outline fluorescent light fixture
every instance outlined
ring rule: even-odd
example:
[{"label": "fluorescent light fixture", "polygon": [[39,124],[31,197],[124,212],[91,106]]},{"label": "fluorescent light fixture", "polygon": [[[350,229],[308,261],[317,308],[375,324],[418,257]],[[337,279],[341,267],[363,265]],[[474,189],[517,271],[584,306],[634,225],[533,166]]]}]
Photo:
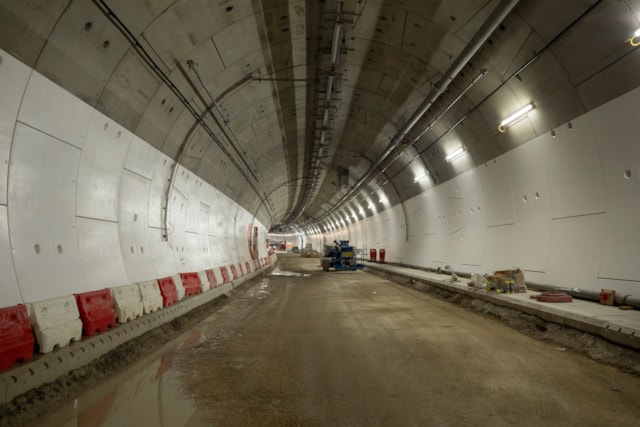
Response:
[{"label": "fluorescent light fixture", "polygon": [[506,132],[507,126],[511,124],[520,118],[528,114],[534,107],[533,103],[531,103],[526,105],[500,122],[502,123],[498,126],[498,130],[503,133]]},{"label": "fluorescent light fixture", "polygon": [[427,171],[423,171],[423,172],[419,174],[414,177],[414,183],[416,183],[420,181],[428,175],[428,173]]},{"label": "fluorescent light fixture", "polygon": [[324,109],[323,118],[323,127],[326,127],[328,123],[329,113],[328,107]]},{"label": "fluorescent light fixture", "polygon": [[368,207],[371,211],[372,210],[374,209],[374,205],[371,203],[369,203]]},{"label": "fluorescent light fixture", "polygon": [[445,160],[450,163],[453,162],[461,157],[466,153],[466,149],[463,147],[459,147],[459,148],[455,150],[446,156]]},{"label": "fluorescent light fixture", "polygon": [[634,32],[634,37],[640,37],[640,28],[638,29]]},{"label": "fluorescent light fixture", "polygon": [[379,199],[380,203],[382,203],[383,204],[387,202],[389,200],[384,196],[380,196],[380,201]]},{"label": "fluorescent light fixture", "polygon": [[355,220],[357,220],[357,216],[354,212],[354,214],[352,214],[352,218]]}]

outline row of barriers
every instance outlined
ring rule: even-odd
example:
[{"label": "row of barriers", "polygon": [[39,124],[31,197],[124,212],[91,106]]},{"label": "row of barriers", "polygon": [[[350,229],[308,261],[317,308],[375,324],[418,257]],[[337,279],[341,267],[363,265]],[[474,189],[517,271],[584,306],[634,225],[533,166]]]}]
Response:
[{"label": "row of barriers", "polygon": [[[377,253],[376,249],[370,249],[369,253],[370,255],[369,261],[372,262],[377,262]],[[385,263],[386,251],[382,247],[379,251],[380,260],[378,261],[381,263]]]},{"label": "row of barriers", "polygon": [[82,336],[91,336],[126,322],[175,304],[187,296],[199,294],[223,285],[275,262],[276,255],[196,272],[181,273],[159,279],[65,296],[37,302],[0,308],[0,371],[9,369],[17,362],[27,362],[31,360],[37,343],[39,353],[48,353],[57,348],[67,346],[71,342],[80,340]]}]

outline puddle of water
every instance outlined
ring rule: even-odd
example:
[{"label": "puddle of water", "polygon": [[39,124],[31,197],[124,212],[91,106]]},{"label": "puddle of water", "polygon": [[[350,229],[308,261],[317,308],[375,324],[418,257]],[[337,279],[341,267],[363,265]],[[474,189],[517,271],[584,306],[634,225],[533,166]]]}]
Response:
[{"label": "puddle of water", "polygon": [[283,271],[277,267],[269,274],[275,276],[296,277],[310,277],[311,275],[312,274],[306,273],[299,273],[295,272]]},{"label": "puddle of water", "polygon": [[192,418],[199,411],[198,404],[187,395],[180,379],[180,373],[175,362],[175,353],[182,348],[188,348],[202,343],[205,337],[200,330],[195,330],[164,346],[144,359],[121,372],[96,385],[89,391],[70,400],[57,410],[39,419],[32,425],[39,427],[97,426],[106,427],[137,426],[174,426],[179,427],[200,425]]},{"label": "puddle of water", "polygon": [[264,278],[257,284],[248,289],[243,296],[243,298],[252,298],[261,299],[266,297],[271,294],[267,289],[269,285],[270,280],[268,278]]}]

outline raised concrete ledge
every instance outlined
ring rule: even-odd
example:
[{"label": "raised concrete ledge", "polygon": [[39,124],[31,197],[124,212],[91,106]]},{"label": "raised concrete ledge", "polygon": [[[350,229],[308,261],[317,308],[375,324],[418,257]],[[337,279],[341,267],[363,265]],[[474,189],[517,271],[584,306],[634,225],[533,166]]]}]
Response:
[{"label": "raised concrete ledge", "polygon": [[90,337],[84,337],[79,341],[45,354],[36,353],[31,361],[17,366],[0,374],[0,404],[7,404],[15,397],[64,375],[70,371],[88,364],[99,357],[113,350],[120,345],[181,316],[196,308],[217,298],[229,292],[235,287],[273,268],[274,263],[256,271],[245,275],[233,281],[203,293],[186,297],[175,304],[145,315],[140,318],[121,324],[114,328]]},{"label": "raised concrete ledge", "polygon": [[640,351],[640,311],[634,310],[620,310],[616,307],[604,305],[589,301],[574,299],[572,303],[543,303],[529,297],[538,293],[530,290],[525,293],[513,294],[496,294],[473,288],[466,284],[468,280],[463,277],[460,282],[451,282],[448,275],[393,265],[365,262],[366,268],[375,272],[406,279],[432,286],[436,288],[463,295],[535,316],[543,320],[569,327],[601,337],[609,341],[635,349]]}]

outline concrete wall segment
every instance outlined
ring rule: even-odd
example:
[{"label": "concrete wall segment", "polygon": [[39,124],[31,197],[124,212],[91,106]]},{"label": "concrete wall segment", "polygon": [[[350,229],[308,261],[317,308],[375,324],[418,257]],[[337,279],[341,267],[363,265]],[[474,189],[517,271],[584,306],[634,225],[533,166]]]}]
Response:
[{"label": "concrete wall segment", "polygon": [[9,229],[17,278],[25,303],[72,293],[79,290],[85,290],[85,279],[79,252],[75,210],[76,191],[75,182],[81,153],[79,149],[28,126],[18,123],[14,138],[9,176],[9,190],[8,207]]},{"label": "concrete wall segment", "polygon": [[0,205],[6,205],[7,201],[7,185],[10,151],[18,113],[25,90],[28,81],[31,73],[31,69],[0,49],[0,84],[2,96],[0,98]]}]

